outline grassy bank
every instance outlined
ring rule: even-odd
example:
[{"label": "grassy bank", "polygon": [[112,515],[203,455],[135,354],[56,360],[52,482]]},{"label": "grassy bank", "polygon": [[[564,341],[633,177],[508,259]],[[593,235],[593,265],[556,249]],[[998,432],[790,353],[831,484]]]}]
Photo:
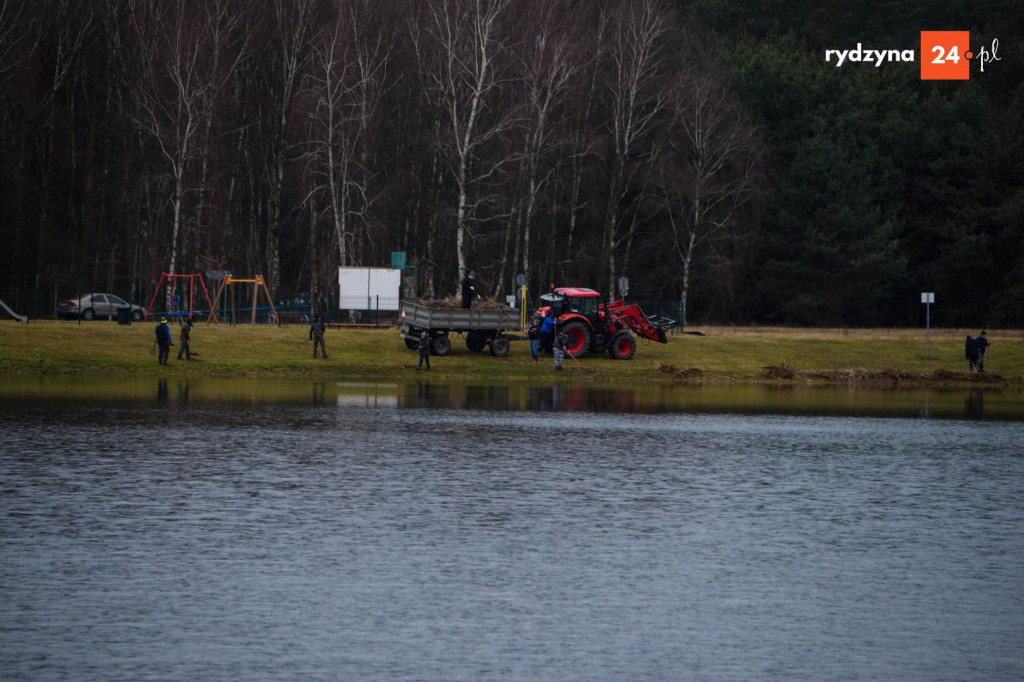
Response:
[{"label": "grassy bank", "polygon": [[[564,377],[587,381],[630,382],[755,382],[759,381],[862,384],[1019,385],[1024,384],[1024,335],[1019,331],[989,331],[993,345],[986,359],[986,375],[967,374],[963,348],[964,335],[978,330],[931,330],[930,356],[926,356],[924,330],[855,330],[701,327],[704,336],[688,334],[671,336],[668,345],[642,341],[633,361],[613,361],[605,354],[588,356],[577,362],[567,357]],[[395,329],[330,329],[325,336],[330,358],[314,360],[307,327],[219,326],[200,324],[192,331],[197,360],[176,362],[177,346],[172,348],[170,367],[160,367],[155,360],[153,324],[118,325],[108,322],[89,323],[36,321],[26,325],[5,321],[0,322],[0,374],[66,373],[135,376],[213,376],[341,378],[396,377],[415,372],[416,354],[406,348]],[[550,358],[534,364],[526,341],[513,342],[509,358],[496,358],[467,350],[463,339],[455,335],[450,356],[432,359],[432,378],[516,380],[553,377]]]}]

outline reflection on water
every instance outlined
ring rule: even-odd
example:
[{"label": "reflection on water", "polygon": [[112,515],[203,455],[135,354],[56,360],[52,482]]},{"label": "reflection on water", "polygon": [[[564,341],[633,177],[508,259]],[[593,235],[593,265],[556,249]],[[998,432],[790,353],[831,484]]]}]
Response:
[{"label": "reflection on water", "polygon": [[334,382],[146,379],[102,382],[49,378],[0,382],[0,678],[42,680],[293,679],[414,680],[979,680],[1024,680],[1020,648],[1024,603],[1024,459],[1021,455],[1020,393],[996,391],[864,391],[713,387]]},{"label": "reflection on water", "polygon": [[214,401],[252,404],[283,403],[323,406],[366,403],[397,404],[404,408],[510,410],[549,412],[787,414],[1024,420],[1024,392],[1020,389],[979,388],[961,389],[925,388],[895,389],[775,385],[711,385],[707,386],[653,385],[612,386],[601,384],[458,383],[415,380],[400,382],[352,382],[234,379],[103,379],[72,377],[0,379],[0,399],[6,396],[17,400],[75,398],[106,401],[146,399],[155,395],[157,403],[178,405]]}]

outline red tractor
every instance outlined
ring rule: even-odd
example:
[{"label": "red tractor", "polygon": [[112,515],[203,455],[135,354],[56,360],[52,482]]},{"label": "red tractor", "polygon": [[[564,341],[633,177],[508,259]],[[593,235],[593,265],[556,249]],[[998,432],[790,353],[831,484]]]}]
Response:
[{"label": "red tractor", "polygon": [[636,349],[636,336],[667,344],[666,332],[676,324],[673,320],[657,317],[650,319],[636,303],[626,304],[624,299],[613,302],[602,302],[599,292],[585,288],[561,287],[541,297],[542,305],[537,311],[545,316],[550,309],[557,317],[558,329],[567,336],[566,351],[576,358],[582,357],[589,351],[598,352],[607,351],[613,359],[632,359]]}]

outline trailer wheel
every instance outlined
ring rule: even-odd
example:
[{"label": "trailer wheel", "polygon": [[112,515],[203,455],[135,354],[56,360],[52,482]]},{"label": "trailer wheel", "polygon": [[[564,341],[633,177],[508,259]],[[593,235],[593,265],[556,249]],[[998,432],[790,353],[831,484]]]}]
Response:
[{"label": "trailer wheel", "polygon": [[585,356],[590,346],[591,337],[590,330],[581,321],[572,321],[565,325],[563,332],[566,336],[566,345],[565,350],[575,358],[581,358]]},{"label": "trailer wheel", "polygon": [[627,330],[621,330],[613,335],[609,343],[608,352],[613,359],[626,360],[630,359],[634,356],[636,348],[636,342],[633,336]]},{"label": "trailer wheel", "polygon": [[405,344],[409,350],[413,350],[414,351],[418,350],[418,342],[414,339],[407,336],[404,340]]},{"label": "trailer wheel", "polygon": [[451,343],[449,338],[445,335],[438,335],[431,340],[431,349],[433,354],[440,357],[443,357],[448,355],[451,349]]},{"label": "trailer wheel", "polygon": [[469,350],[475,352],[479,352],[483,350],[486,344],[484,337],[480,332],[471,331],[466,334],[466,345]]},{"label": "trailer wheel", "polygon": [[510,343],[508,337],[500,336],[493,339],[490,344],[490,352],[492,356],[499,357],[507,357],[510,349]]}]

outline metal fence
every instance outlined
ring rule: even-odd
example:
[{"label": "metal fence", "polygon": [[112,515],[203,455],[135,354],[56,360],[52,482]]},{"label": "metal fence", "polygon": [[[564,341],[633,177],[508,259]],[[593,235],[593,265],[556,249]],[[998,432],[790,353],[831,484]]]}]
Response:
[{"label": "metal fence", "polygon": [[[273,311],[269,305],[257,305],[255,323],[260,324],[309,324],[314,315],[323,315],[327,324],[355,324],[382,327],[393,326],[397,321],[400,302],[398,298],[374,297],[365,301],[344,301],[348,305],[360,305],[356,308],[338,309],[334,295],[324,295],[312,303],[307,293],[275,296]],[[54,319],[60,301],[89,293],[89,291],[59,291],[51,287],[2,287],[0,291],[0,299],[18,314],[34,319]],[[671,331],[682,332],[685,318],[685,305],[681,301],[639,300],[640,306],[649,317],[667,318],[678,323]],[[237,324],[249,324],[253,317],[253,309],[250,303],[234,309],[234,319]],[[231,323],[231,305],[223,296],[216,310],[217,318],[223,323]],[[165,310],[161,299],[150,315],[175,317],[187,314],[187,310]],[[197,319],[205,320],[211,311],[205,304],[201,306],[197,297],[192,313]],[[133,303],[146,307],[152,296],[152,291],[137,292]],[[530,311],[539,305],[539,301],[529,301]]]},{"label": "metal fence", "polygon": [[25,315],[32,319],[54,318],[56,314],[56,308],[60,301],[73,296],[74,292],[70,294],[64,293],[64,298],[57,298],[60,294],[52,287],[5,287],[0,289],[0,299],[19,315]]}]

